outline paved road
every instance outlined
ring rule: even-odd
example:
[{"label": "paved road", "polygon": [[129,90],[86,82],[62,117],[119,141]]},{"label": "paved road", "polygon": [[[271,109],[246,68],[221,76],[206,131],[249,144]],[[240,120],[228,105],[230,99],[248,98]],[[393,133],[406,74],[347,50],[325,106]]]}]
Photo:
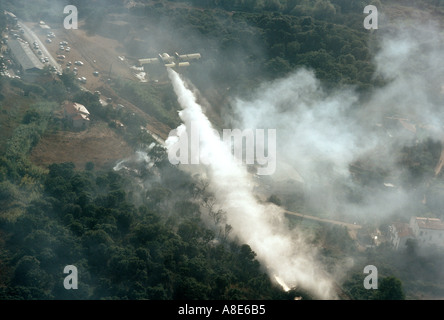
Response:
[{"label": "paved road", "polygon": [[303,214],[289,211],[283,211],[287,214],[300,217],[306,219],[314,220],[315,221],[333,224],[340,225],[347,227],[350,230],[356,230],[361,228],[362,226],[357,224],[349,223],[341,221],[326,219],[321,218],[313,216]]},{"label": "paved road", "polygon": [[49,65],[50,64],[56,68],[58,72],[62,72],[62,68],[47,49],[45,45],[40,40],[38,36],[29,28],[22,22],[18,19],[18,24],[24,31],[24,36],[27,42],[28,41],[31,46],[34,41],[37,42],[42,53],[41,57],[48,57],[49,61]]}]

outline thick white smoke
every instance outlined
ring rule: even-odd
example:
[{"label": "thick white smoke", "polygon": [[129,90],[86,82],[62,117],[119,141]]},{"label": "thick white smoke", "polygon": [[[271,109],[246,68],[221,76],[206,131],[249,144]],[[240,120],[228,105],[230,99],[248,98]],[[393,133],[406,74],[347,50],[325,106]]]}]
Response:
[{"label": "thick white smoke", "polygon": [[[135,154],[118,162],[113,168],[114,171],[118,171],[122,169],[128,169],[128,165],[133,164],[138,164],[143,163],[145,164],[147,168],[151,168],[154,164],[154,161],[148,156],[147,152],[138,150],[140,151],[135,151]],[[149,152],[155,145],[153,142],[148,148]]]},{"label": "thick white smoke", "polygon": [[[227,223],[232,226],[234,235],[249,245],[256,254],[258,259],[267,267],[271,276],[275,276],[289,287],[300,286],[309,290],[319,297],[325,299],[335,298],[332,281],[316,260],[316,250],[307,244],[304,238],[289,230],[281,210],[273,205],[265,205],[258,202],[253,192],[253,183],[245,168],[234,159],[229,148],[214,131],[211,123],[203,112],[192,91],[186,88],[185,84],[176,72],[168,70],[175,91],[182,109],[179,115],[187,129],[192,123],[200,133],[200,155],[206,158],[209,187],[216,196],[217,201],[227,213]],[[172,137],[166,142],[167,148],[172,148],[172,143],[177,142],[177,137]],[[181,126],[178,131],[183,130],[185,126]]]},{"label": "thick white smoke", "polygon": [[[304,182],[304,195],[310,209],[333,217],[337,214],[351,218],[387,217],[400,210],[410,215],[416,196],[412,196],[415,191],[404,188],[396,183],[396,188],[389,193],[386,186],[398,178],[400,170],[396,150],[401,145],[411,146],[418,140],[417,136],[405,127],[405,123],[412,123],[420,130],[434,139],[443,141],[443,102],[444,69],[441,62],[444,55],[443,35],[433,23],[427,26],[419,25],[406,26],[399,22],[399,30],[394,29],[381,37],[381,49],[375,56],[376,75],[388,83],[377,89],[363,102],[354,88],[341,88],[327,92],[311,70],[300,69],[286,78],[263,84],[248,100],[236,99],[233,104],[235,125],[240,127],[257,128],[276,128],[279,137],[277,147],[278,152],[277,175],[282,169],[280,176]],[[350,164],[362,159],[376,168],[380,167],[390,172],[385,185],[381,181],[379,189],[366,190],[367,187],[355,183],[350,172]],[[358,204],[348,200],[345,190],[357,190],[363,196]],[[294,168],[302,178],[287,176],[289,166]],[[398,122],[397,118],[408,119],[404,123]]]},{"label": "thick white smoke", "polygon": [[[375,57],[376,75],[388,82],[385,86],[376,90],[363,102],[353,88],[340,88],[332,92],[326,92],[311,70],[301,69],[286,78],[263,84],[249,101],[239,100],[234,101],[234,125],[239,128],[264,129],[277,129],[277,171],[273,178],[280,177],[302,181],[305,199],[311,209],[332,216],[340,214],[344,217],[363,218],[386,217],[402,211],[406,216],[417,214],[416,207],[420,190],[406,188],[400,185],[398,159],[393,147],[414,144],[417,138],[406,127],[406,122],[386,127],[388,119],[396,124],[398,117],[407,119],[437,140],[442,140],[444,70],[441,66],[444,49],[442,36],[435,26],[414,25],[393,30],[382,37],[381,49]],[[210,157],[207,168],[211,189],[227,214],[227,221],[233,228],[234,234],[253,248],[259,259],[278,280],[289,287],[302,286],[322,298],[334,298],[333,282],[316,258],[316,250],[309,245],[305,235],[289,231],[284,218],[277,207],[260,203],[255,198],[250,175],[234,161],[227,146],[221,142],[194,96],[176,73],[170,70],[170,76],[183,110],[179,113],[184,124],[178,129],[183,131],[190,127],[190,123],[198,124],[201,132],[200,152]],[[350,173],[350,165],[361,158],[376,167],[380,166],[390,172],[379,188],[357,185]],[[349,200],[345,190],[355,190],[362,196],[358,202]],[[170,146],[175,138],[169,138]]]}]

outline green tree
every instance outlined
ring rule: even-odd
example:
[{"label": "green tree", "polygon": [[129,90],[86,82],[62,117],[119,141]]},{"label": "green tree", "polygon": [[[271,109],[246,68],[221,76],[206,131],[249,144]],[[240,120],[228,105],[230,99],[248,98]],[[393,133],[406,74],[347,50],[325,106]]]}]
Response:
[{"label": "green tree", "polygon": [[393,276],[384,277],[380,282],[378,289],[375,295],[375,300],[405,300],[405,294],[403,290],[402,283],[399,279]]}]

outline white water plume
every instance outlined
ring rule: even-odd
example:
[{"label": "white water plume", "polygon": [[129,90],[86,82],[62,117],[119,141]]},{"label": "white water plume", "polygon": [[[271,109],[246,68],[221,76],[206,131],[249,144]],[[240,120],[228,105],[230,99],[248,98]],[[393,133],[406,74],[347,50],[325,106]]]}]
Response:
[{"label": "white water plume", "polygon": [[[154,164],[153,162],[147,153],[147,152],[138,150],[140,151],[135,151],[135,154],[118,162],[113,168],[114,171],[118,171],[122,169],[128,169],[128,167],[132,164],[139,164],[143,163],[147,165],[148,168],[152,167]],[[150,150],[154,147],[154,143],[149,146],[149,150]]]},{"label": "white water plume", "polygon": [[[251,180],[251,176],[243,166],[235,161],[227,144],[225,144],[215,132],[211,123],[202,110],[192,91],[188,89],[177,73],[172,70],[167,70],[182,109],[179,114],[184,124],[179,127],[177,131],[181,131],[189,127],[191,123],[198,128],[200,135],[200,156],[205,158],[206,167],[210,190],[214,193],[218,202],[227,213],[227,223],[231,225],[233,235],[249,245],[257,255],[257,259],[266,267],[272,279],[279,279],[284,288],[300,287],[308,290],[321,299],[329,299],[336,298],[333,288],[332,280],[326,272],[320,268],[320,264],[316,259],[316,248],[310,246],[301,234],[289,230],[281,209],[275,205],[259,203],[255,197]],[[171,148],[178,140],[178,136],[171,136],[166,142],[167,148]]]}]

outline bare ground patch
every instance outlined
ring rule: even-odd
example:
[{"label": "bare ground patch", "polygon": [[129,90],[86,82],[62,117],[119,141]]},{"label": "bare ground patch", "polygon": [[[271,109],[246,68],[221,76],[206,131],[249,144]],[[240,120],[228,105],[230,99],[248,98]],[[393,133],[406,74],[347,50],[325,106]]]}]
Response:
[{"label": "bare ground patch", "polygon": [[32,162],[41,166],[47,166],[53,163],[73,162],[77,169],[84,169],[87,162],[93,162],[96,169],[109,169],[119,160],[133,154],[134,150],[116,133],[104,123],[99,123],[86,130],[78,132],[68,131],[62,131],[44,136],[32,151],[30,157]]}]

